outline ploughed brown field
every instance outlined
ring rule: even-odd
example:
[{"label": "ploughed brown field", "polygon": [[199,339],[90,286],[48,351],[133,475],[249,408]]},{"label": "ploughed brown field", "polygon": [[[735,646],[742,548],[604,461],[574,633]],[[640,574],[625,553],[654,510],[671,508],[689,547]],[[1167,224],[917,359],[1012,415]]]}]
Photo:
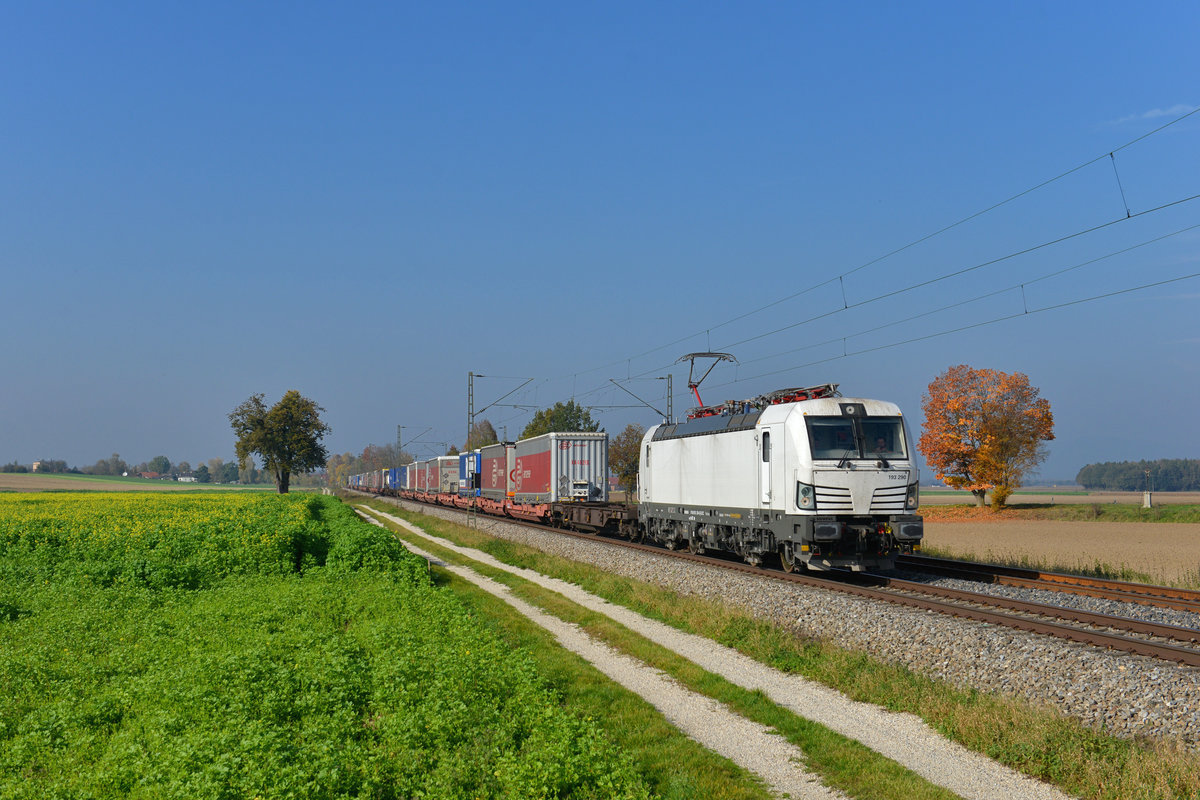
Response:
[{"label": "ploughed brown field", "polygon": [[[1028,504],[1108,504],[1112,503],[1141,505],[1143,501],[1143,492],[1096,491],[1083,493],[1078,489],[1063,488],[1062,493],[1056,493],[1050,488],[1042,488],[1033,493],[1017,492],[1008,499],[1009,505]],[[954,492],[923,489],[920,500],[922,505],[971,504],[974,497],[968,492]],[[1154,505],[1200,504],[1200,492],[1154,492],[1151,497]]]},{"label": "ploughed brown field", "polygon": [[995,522],[971,520],[938,522],[927,520],[925,526],[925,547],[948,555],[975,560],[1036,564],[1049,568],[1091,570],[1101,567],[1108,573],[1137,580],[1136,576],[1121,575],[1123,570],[1147,577],[1148,582],[1200,586],[1200,523],[1143,523],[1080,521],[1032,521],[1012,520]]}]

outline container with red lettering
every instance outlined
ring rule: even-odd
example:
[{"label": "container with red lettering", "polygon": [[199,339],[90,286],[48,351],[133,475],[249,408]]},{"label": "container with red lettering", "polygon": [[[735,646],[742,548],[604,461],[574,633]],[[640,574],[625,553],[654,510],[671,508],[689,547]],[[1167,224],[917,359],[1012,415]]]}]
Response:
[{"label": "container with red lettering", "polygon": [[484,497],[501,502],[511,496],[512,488],[510,474],[513,468],[513,456],[514,444],[510,442],[487,445],[480,449],[480,494]]},{"label": "container with red lettering", "polygon": [[606,502],[608,498],[607,461],[608,433],[573,432],[569,433],[551,433],[517,442],[514,447],[512,465],[510,470],[511,490],[517,503],[527,504],[578,501]]}]

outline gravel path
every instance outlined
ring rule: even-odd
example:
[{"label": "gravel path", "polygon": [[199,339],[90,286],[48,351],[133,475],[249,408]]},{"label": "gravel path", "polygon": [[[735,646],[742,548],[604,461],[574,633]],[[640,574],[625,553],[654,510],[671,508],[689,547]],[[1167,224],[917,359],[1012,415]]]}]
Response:
[{"label": "gravel path", "polygon": [[[971,800],[1021,798],[1059,800],[1067,795],[947,740],[914,715],[894,713],[873,705],[853,701],[821,684],[775,670],[708,639],[683,632],[610,603],[571,584],[535,572],[506,565],[483,552],[437,539],[438,544],[479,562],[515,574],[557,592],[583,606],[603,614],[643,636],[743,688],[761,691],[777,704],[859,742],[931,781]],[[561,629],[574,627],[552,617],[542,622],[543,613],[532,608],[536,618],[509,596],[503,598],[559,637],[564,645],[596,664],[608,676],[646,698],[686,734],[759,775],[777,791],[788,791],[794,796],[834,796],[829,794],[797,794],[791,770],[775,773],[794,758],[763,750],[762,736],[777,749],[783,741],[706,698],[684,690],[655,671],[623,655],[598,662],[577,646],[604,656],[612,651],[603,644],[570,644]],[[830,792],[802,773],[801,791]],[[390,515],[383,515],[419,536],[434,539],[419,528]],[[483,586],[471,570],[451,567],[457,573]],[[646,671],[658,676],[657,681],[649,681],[642,675]],[[501,593],[485,586],[487,590],[501,597]],[[574,628],[575,636],[588,637]]]},{"label": "gravel path", "polygon": [[[626,577],[738,607],[759,618],[775,622],[804,636],[826,640],[955,685],[1021,698],[1118,736],[1175,740],[1192,751],[1200,747],[1200,670],[1131,654],[1109,651],[1026,632],[953,618],[828,591],[760,579],[652,554],[636,554],[598,540],[592,542],[545,533],[486,518],[478,518],[479,530]],[[463,518],[454,511],[413,504],[411,510],[460,522]]]}]

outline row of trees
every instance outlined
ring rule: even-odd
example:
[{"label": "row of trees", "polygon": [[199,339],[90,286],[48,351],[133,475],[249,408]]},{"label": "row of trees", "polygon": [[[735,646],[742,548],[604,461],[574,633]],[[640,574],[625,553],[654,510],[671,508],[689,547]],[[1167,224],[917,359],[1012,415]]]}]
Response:
[{"label": "row of trees", "polygon": [[[173,465],[166,456],[157,456],[146,462],[130,465],[115,452],[110,458],[98,460],[93,466],[77,467],[69,466],[65,460],[43,460],[37,463],[37,473],[42,474],[74,474],[111,476],[138,475],[142,473],[153,473],[164,476],[192,475],[201,483],[213,482],[230,483],[240,481],[246,483],[257,482],[260,478],[259,471],[251,465],[241,470],[236,462],[225,462],[219,458],[209,459],[207,463],[194,467],[186,460]],[[0,472],[13,473],[28,473],[33,471],[33,464],[25,465],[14,462],[0,466]]]},{"label": "row of trees", "polygon": [[[38,467],[38,472],[53,473],[79,473],[82,471],[72,467],[68,467],[66,461],[52,460],[39,462]],[[14,460],[13,462],[0,466],[0,473],[27,473],[33,471],[32,465],[27,465],[19,464]]]},{"label": "row of trees", "polygon": [[1108,462],[1087,465],[1080,470],[1076,478],[1077,483],[1090,490],[1127,491],[1200,491],[1200,460],[1188,459],[1161,459],[1156,461],[1120,462]]}]

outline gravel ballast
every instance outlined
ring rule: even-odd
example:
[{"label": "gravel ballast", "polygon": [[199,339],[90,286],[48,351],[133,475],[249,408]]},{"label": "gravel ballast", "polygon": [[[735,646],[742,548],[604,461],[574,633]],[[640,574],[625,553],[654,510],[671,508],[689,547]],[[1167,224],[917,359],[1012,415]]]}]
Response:
[{"label": "gravel ballast", "polygon": [[[537,531],[481,516],[477,521],[479,530],[636,580],[741,608],[756,617],[774,622],[801,635],[825,640],[841,647],[866,652],[886,662],[902,665],[920,674],[984,692],[1017,697],[1080,720],[1084,724],[1124,738],[1142,737],[1178,741],[1190,750],[1200,747],[1200,670],[1140,656],[1118,652],[824,590],[758,578],[654,554],[634,552],[605,543],[603,539],[589,541]],[[462,522],[462,515],[452,510],[404,503],[411,510]]]}]

